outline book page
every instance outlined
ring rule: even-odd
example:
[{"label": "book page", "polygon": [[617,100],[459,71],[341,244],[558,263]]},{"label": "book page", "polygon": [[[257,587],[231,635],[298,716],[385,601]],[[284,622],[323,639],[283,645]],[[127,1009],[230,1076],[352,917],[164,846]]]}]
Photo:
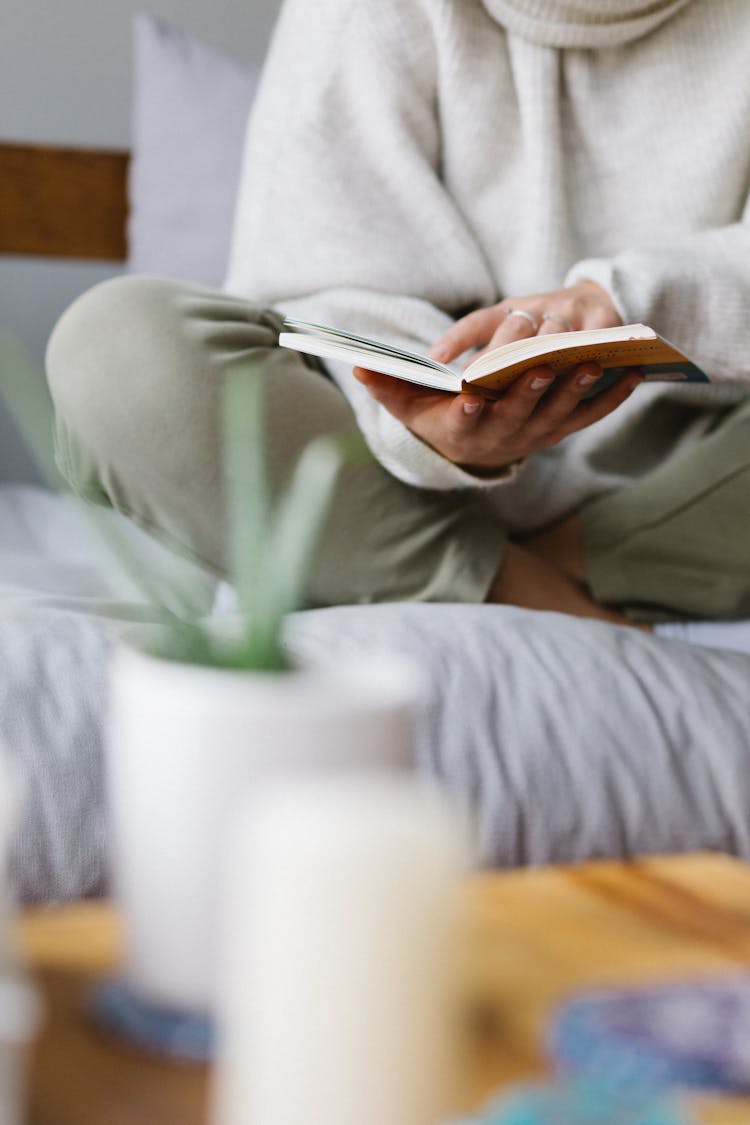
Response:
[{"label": "book page", "polygon": [[451,373],[450,368],[427,356],[343,330],[287,317],[284,321],[285,326],[295,331],[340,343],[343,345],[350,344],[370,350],[376,355],[388,355],[396,357],[446,373]]},{"label": "book page", "polygon": [[436,370],[429,362],[421,363],[421,357],[405,358],[400,355],[384,352],[377,348],[342,340],[330,340],[321,335],[311,335],[300,332],[280,333],[279,345],[303,353],[326,359],[343,362],[384,373],[414,384],[426,386],[436,390],[458,393],[461,388],[461,378],[440,364]]}]

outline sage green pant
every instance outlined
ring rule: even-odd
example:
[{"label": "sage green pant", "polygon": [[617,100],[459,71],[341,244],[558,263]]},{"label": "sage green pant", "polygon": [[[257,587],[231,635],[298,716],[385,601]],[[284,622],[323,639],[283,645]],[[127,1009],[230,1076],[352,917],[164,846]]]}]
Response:
[{"label": "sage green pant", "polygon": [[[224,373],[240,360],[253,357],[265,370],[267,455],[272,486],[278,488],[310,438],[354,426],[353,414],[344,397],[310,360],[277,346],[280,316],[227,295],[161,279],[123,278],[101,284],[74,303],[58,324],[48,348],[48,374],[58,420],[58,455],[62,471],[79,495],[115,507],[220,574],[225,566],[225,539],[220,448],[220,404]],[[750,617],[750,404],[726,412],[713,432],[625,489],[588,504],[582,512],[590,586],[597,600],[622,606],[635,617]],[[310,606],[403,600],[483,601],[501,560],[506,537],[489,502],[479,493],[422,491],[402,484],[375,462],[343,469],[335,494],[332,513],[309,587]]]},{"label": "sage green pant", "polygon": [[678,451],[633,484],[587,505],[582,512],[588,583],[598,601],[625,607],[630,617],[640,620],[750,618],[750,397],[738,406],[717,412],[714,427],[706,436]]},{"label": "sage green pant", "polygon": [[[281,316],[226,295],[161,279],[131,277],[105,282],[78,299],[60,320],[51,338],[47,359],[48,376],[57,416],[58,462],[75,492],[90,500],[110,505],[219,574],[224,571],[225,551],[222,462],[220,452],[221,395],[225,372],[240,360],[254,358],[265,372],[267,463],[272,490],[282,485],[306,444],[316,436],[355,428],[354,416],[344,396],[312,362],[277,345]],[[308,591],[310,606],[399,600],[482,602],[500,563],[505,537],[482,496],[418,490],[400,483],[376,462],[347,466],[340,473],[331,512]]]}]

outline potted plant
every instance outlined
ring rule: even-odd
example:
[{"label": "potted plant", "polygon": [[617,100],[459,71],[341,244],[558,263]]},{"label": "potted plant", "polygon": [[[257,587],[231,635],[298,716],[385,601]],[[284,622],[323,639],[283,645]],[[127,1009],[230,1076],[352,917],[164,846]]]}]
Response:
[{"label": "potted plant", "polygon": [[[284,771],[406,768],[410,765],[413,715],[422,693],[419,673],[403,658],[378,656],[303,667],[294,662],[284,642],[283,625],[288,612],[304,607],[305,582],[327,512],[341,462],[368,456],[360,437],[321,437],[307,447],[277,504],[269,496],[264,464],[262,378],[249,364],[230,372],[226,383],[224,440],[229,532],[229,576],[237,595],[238,611],[229,628],[167,607],[191,605],[191,598],[163,585],[91,506],[86,508],[149,603],[157,605],[164,624],[144,647],[137,639],[121,644],[113,660],[107,742],[109,799],[112,817],[111,863],[114,887],[124,915],[127,981],[136,994],[154,1003],[205,1013],[213,1007],[217,962],[216,935],[227,834],[237,802],[265,778]],[[2,386],[19,424],[49,477],[57,477],[45,436],[51,432],[51,414],[45,387],[39,385],[21,348],[8,340],[0,345]]]}]

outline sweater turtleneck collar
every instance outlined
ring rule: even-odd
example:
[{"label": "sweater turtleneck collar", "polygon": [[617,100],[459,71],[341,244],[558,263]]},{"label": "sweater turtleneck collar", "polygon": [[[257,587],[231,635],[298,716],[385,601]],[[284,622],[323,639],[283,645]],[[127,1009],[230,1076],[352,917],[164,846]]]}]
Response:
[{"label": "sweater turtleneck collar", "polygon": [[537,44],[548,47],[589,49],[620,46],[649,33],[688,4],[691,0],[483,0],[484,6],[495,20],[513,34]]}]

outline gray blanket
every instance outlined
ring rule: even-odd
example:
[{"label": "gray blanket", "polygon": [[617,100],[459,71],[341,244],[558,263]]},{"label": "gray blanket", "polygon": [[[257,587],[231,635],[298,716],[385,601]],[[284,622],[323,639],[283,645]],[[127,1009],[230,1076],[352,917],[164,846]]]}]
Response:
[{"label": "gray blanket", "polygon": [[[697,849],[720,849],[750,858],[750,657],[697,648],[609,625],[502,607],[472,606],[388,605],[331,609],[299,614],[290,624],[290,643],[302,656],[380,650],[406,652],[421,662],[429,678],[430,700],[418,732],[418,769],[443,779],[473,810],[482,862],[506,865]],[[116,630],[112,620],[75,609],[59,609],[38,598],[28,602],[6,601],[0,613],[0,731],[22,781],[23,800],[11,857],[12,876],[22,899],[52,901],[102,892],[107,882],[106,818],[103,802],[101,745],[108,657]]]}]

